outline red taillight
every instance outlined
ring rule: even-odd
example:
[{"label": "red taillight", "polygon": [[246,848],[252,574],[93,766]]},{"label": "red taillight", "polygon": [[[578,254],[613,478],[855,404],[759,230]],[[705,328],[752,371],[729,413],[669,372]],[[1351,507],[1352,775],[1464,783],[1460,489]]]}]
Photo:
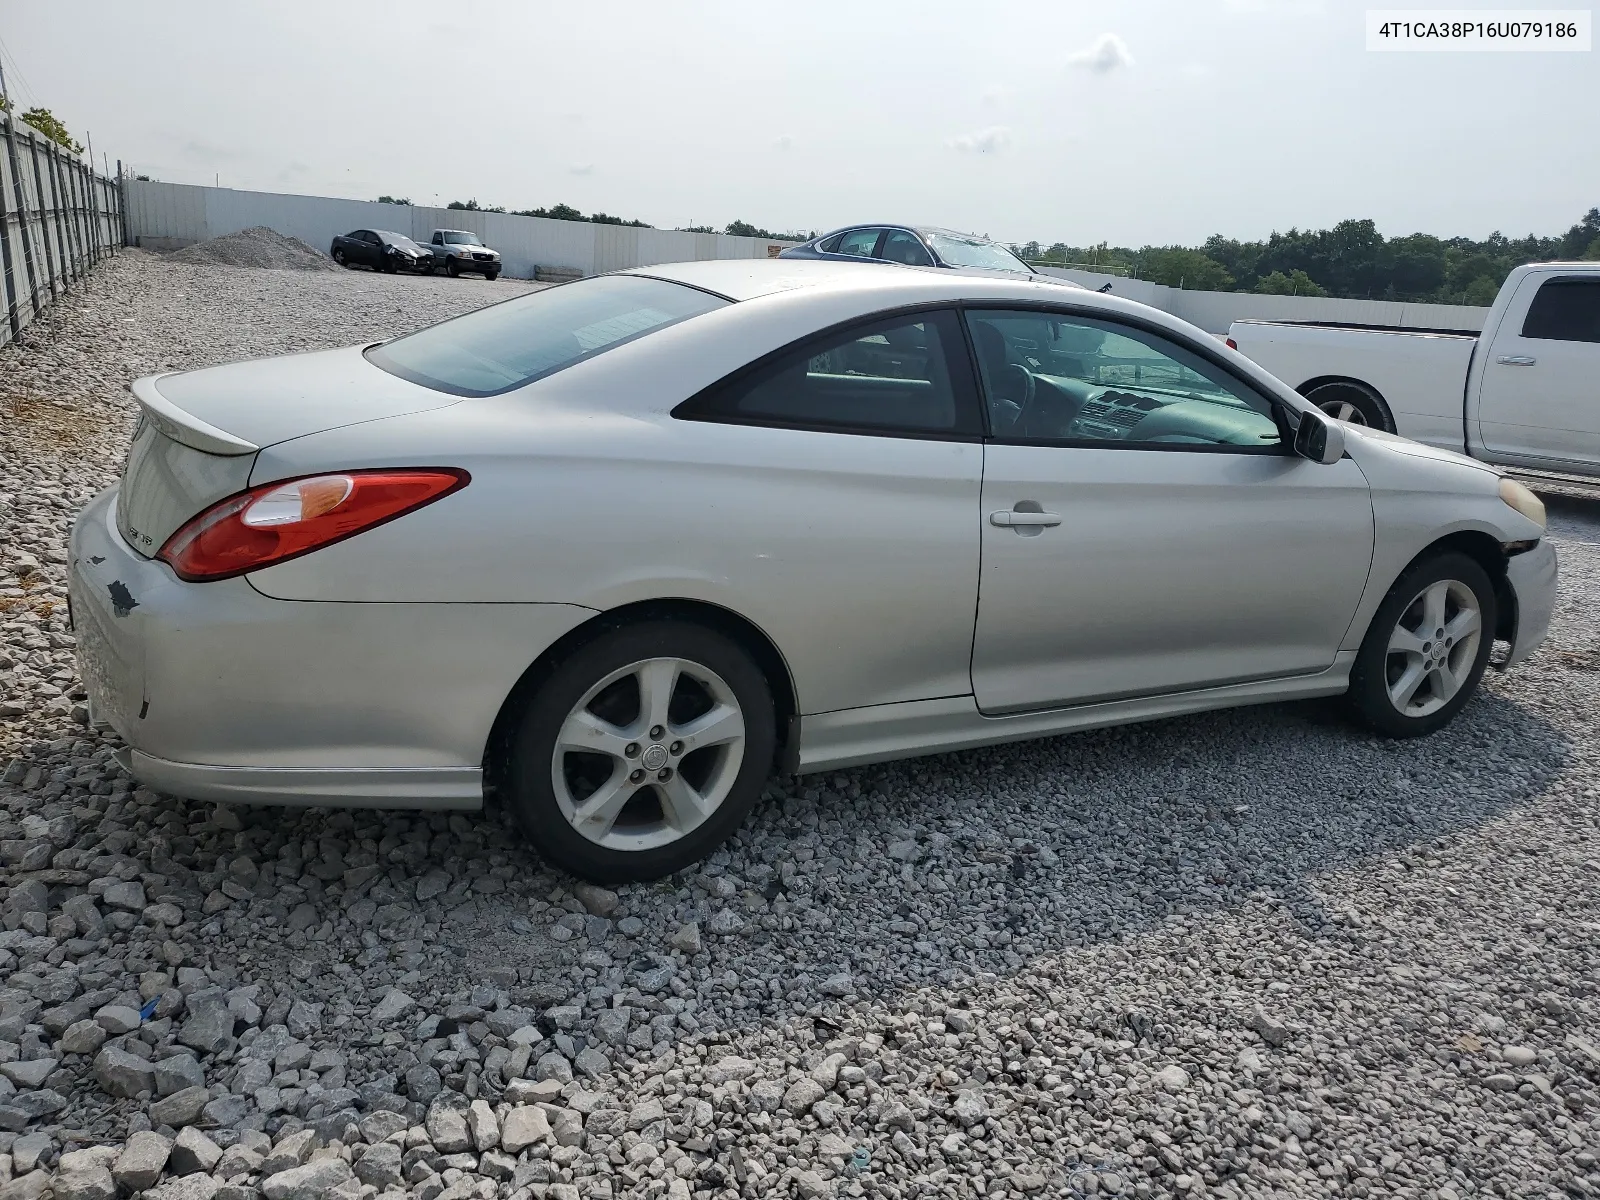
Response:
[{"label": "red taillight", "polygon": [[224,579],[277,564],[324,547],[401,516],[465,486],[471,477],[465,471],[449,468],[350,471],[268,483],[215,504],[186,523],[167,540],[157,555],[184,581],[201,582]]},{"label": "red taillight", "polygon": [[1225,339],[1225,345],[1232,350],[1237,350],[1238,348],[1236,341],[1233,338],[1229,337]]}]

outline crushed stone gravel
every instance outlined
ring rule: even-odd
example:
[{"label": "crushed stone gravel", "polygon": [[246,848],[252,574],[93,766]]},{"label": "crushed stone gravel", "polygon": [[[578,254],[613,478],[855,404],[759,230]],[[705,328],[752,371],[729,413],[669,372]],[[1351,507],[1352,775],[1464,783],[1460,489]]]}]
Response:
[{"label": "crushed stone gravel", "polygon": [[290,1198],[914,1197],[1587,1196],[1600,1189],[1600,922],[1593,883],[1600,866],[1600,505],[1551,498],[1551,535],[1562,553],[1562,594],[1549,644],[1523,668],[1494,676],[1451,728],[1425,740],[1386,743],[1353,730],[1325,703],[1246,709],[773,783],[758,814],[700,870],[616,893],[558,878],[521,844],[502,815],[252,809],[190,804],[142,789],[115,765],[113,739],[86,730],[64,602],[65,535],[75,510],[116,476],[131,424],[125,383],[139,373],[381,338],[507,295],[507,282],[236,270],[126,252],[65,306],[56,335],[0,356],[0,1200],[27,1197]]},{"label": "crushed stone gravel", "polygon": [[323,252],[298,239],[263,226],[257,226],[190,245],[169,254],[172,261],[191,264],[274,269],[335,271],[343,269]]}]

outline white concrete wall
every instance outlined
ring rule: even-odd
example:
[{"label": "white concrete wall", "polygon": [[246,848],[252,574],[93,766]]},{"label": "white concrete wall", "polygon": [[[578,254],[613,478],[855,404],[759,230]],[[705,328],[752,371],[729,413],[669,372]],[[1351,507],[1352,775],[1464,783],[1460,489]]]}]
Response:
[{"label": "white concrete wall", "polygon": [[1275,296],[1247,293],[1182,290],[1146,281],[1066,268],[1041,268],[1045,273],[1068,279],[1094,289],[1110,283],[1110,292],[1169,312],[1214,334],[1224,334],[1233,321],[1246,318],[1292,321],[1328,321],[1415,328],[1437,328],[1478,331],[1482,330],[1489,308],[1316,297]]},{"label": "white concrete wall", "polygon": [[536,266],[575,268],[587,274],[664,262],[726,258],[765,258],[790,242],[522,217],[512,215],[250,191],[148,181],[128,182],[128,230],[132,242],[171,249],[254,226],[265,226],[326,251],[334,236],[362,228],[391,230],[425,243],[435,227],[474,231],[501,254],[507,276],[530,278]]}]

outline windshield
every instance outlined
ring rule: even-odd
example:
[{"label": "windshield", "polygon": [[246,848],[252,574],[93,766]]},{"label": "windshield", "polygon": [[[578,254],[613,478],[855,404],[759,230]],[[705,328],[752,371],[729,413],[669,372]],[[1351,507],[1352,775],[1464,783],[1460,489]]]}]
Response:
[{"label": "windshield", "polygon": [[981,239],[939,232],[924,232],[923,237],[945,265],[955,267],[976,267],[1032,274],[1031,269],[1006,247]]},{"label": "windshield", "polygon": [[677,322],[726,306],[728,300],[676,283],[635,276],[603,276],[574,282],[497,304],[424,329],[367,351],[367,357],[374,365],[410,381],[450,394],[477,397],[504,393]]},{"label": "windshield", "polygon": [[420,247],[411,239],[397,233],[386,231],[376,231],[379,238],[387,245],[392,245],[407,250],[422,251]]},{"label": "windshield", "polygon": [[443,239],[446,244],[475,245],[480,246],[484,244],[476,235],[469,232],[448,231],[443,234]]}]

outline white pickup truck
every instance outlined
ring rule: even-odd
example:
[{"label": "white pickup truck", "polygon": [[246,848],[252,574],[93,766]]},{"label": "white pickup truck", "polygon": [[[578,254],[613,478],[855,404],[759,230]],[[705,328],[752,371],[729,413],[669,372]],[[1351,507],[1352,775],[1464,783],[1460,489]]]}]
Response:
[{"label": "white pickup truck", "polygon": [[1600,261],[1524,265],[1510,272],[1481,331],[1403,329],[1362,326],[1242,320],[1231,324],[1228,343],[1292,386],[1331,415],[1508,467],[1600,477]]}]

